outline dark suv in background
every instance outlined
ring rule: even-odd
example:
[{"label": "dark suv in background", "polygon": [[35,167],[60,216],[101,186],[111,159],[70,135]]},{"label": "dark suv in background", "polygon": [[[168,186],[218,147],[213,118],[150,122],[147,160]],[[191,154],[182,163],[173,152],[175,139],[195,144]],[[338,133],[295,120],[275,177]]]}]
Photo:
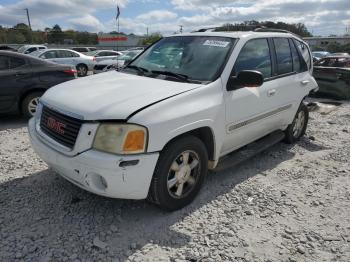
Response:
[{"label": "dark suv in background", "polygon": [[41,96],[48,88],[69,80],[75,79],[77,72],[70,66],[56,64],[26,55],[7,51],[0,51],[0,114],[18,113],[19,112],[28,117],[33,116],[36,111],[36,107]]}]

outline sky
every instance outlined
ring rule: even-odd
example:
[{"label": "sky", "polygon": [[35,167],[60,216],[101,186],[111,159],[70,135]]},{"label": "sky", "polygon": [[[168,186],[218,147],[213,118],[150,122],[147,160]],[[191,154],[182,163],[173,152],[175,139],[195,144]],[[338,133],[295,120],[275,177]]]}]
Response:
[{"label": "sky", "polygon": [[183,31],[188,32],[205,27],[219,26],[225,23],[233,23],[251,20],[266,21],[280,21],[290,23],[304,23],[310,31],[315,35],[345,34],[347,27],[350,34],[350,0],[217,0],[93,0],[0,0],[0,25],[9,27],[21,22],[27,23],[25,8],[29,9],[33,29],[42,29],[58,24],[64,29],[70,29],[94,32],[108,32],[117,30],[115,17],[117,3],[120,7],[120,31],[125,33],[146,34],[148,27],[149,33],[159,32],[163,34],[171,34],[179,31],[179,25],[183,25]]}]

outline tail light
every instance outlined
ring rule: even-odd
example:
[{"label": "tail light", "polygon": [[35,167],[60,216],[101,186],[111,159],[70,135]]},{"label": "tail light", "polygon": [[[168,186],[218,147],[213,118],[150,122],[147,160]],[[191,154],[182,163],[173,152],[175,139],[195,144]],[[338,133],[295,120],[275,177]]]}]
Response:
[{"label": "tail light", "polygon": [[62,71],[67,74],[72,76],[76,76],[77,72],[77,70],[73,69],[69,69]]}]

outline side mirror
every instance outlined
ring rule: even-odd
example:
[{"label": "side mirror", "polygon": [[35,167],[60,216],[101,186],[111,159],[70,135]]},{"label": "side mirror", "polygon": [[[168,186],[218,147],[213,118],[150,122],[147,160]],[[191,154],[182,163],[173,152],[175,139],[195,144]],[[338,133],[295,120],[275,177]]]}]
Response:
[{"label": "side mirror", "polygon": [[260,87],[264,82],[264,78],[261,72],[250,70],[244,70],[240,72],[239,72],[237,76],[231,76],[228,81],[227,86],[227,90],[229,91],[234,90],[245,87]]}]

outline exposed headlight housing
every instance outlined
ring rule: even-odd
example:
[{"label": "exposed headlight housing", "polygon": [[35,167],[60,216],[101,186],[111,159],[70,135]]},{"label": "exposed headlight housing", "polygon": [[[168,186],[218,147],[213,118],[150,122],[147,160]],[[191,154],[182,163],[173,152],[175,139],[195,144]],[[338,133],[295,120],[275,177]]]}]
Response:
[{"label": "exposed headlight housing", "polygon": [[109,153],[121,155],[130,154],[137,154],[146,152],[147,138],[148,134],[146,128],[142,126],[131,124],[105,123],[102,123],[99,127],[95,136],[93,144],[93,148],[97,150]]}]

